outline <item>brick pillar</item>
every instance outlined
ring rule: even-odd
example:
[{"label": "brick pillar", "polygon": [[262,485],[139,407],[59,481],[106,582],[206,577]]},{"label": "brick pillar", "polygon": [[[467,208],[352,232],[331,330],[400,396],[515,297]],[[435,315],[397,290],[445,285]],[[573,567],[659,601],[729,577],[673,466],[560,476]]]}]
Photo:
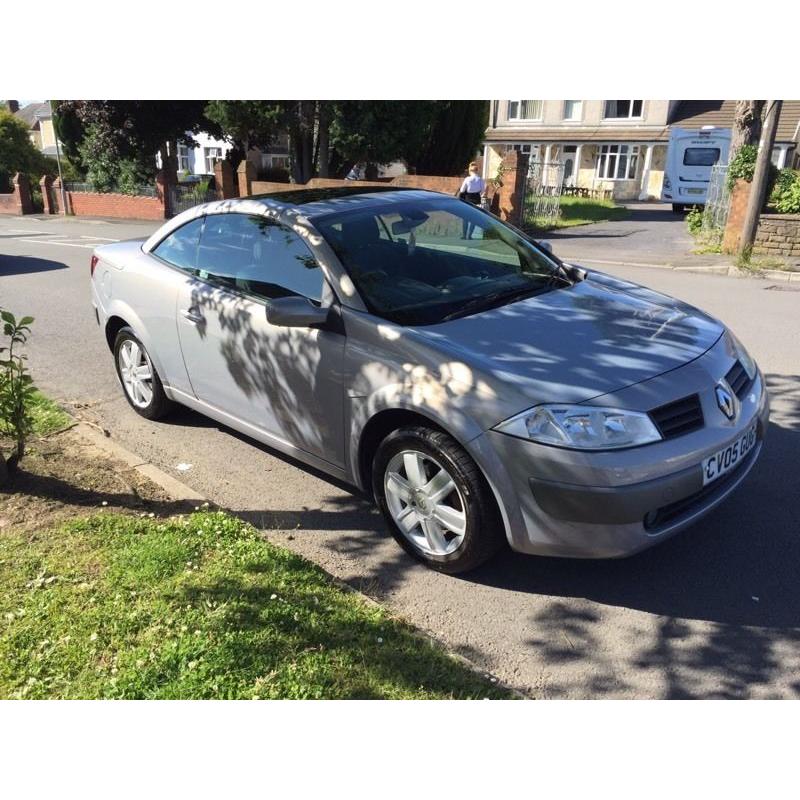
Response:
[{"label": "brick pillar", "polygon": [[243,159],[238,168],[237,172],[239,193],[239,197],[247,197],[252,195],[252,183],[255,179],[257,174],[254,164],[247,159]]},{"label": "brick pillar", "polygon": [[40,187],[43,200],[43,207],[44,213],[48,215],[57,213],[55,202],[53,195],[53,178],[44,174],[40,181]]},{"label": "brick pillar", "polygon": [[172,214],[169,175],[167,171],[162,170],[158,172],[155,178],[156,186],[156,194],[162,205],[164,218],[170,218]]},{"label": "brick pillar", "polygon": [[63,215],[71,214],[72,212],[69,206],[70,200],[69,192],[65,190],[62,194],[62,183],[60,178],[56,178],[52,184],[52,196],[55,201],[57,210],[52,213],[59,213]]},{"label": "brick pillar", "polygon": [[723,252],[730,254],[737,254],[752,184],[742,179],[737,179],[730,195],[729,212],[723,236],[722,247]]},{"label": "brick pillar", "polygon": [[28,176],[24,173],[18,172],[13,179],[14,193],[16,195],[18,211],[20,215],[30,214],[34,212],[31,194],[30,183]]},{"label": "brick pillar", "polygon": [[500,184],[496,191],[496,199],[492,201],[497,203],[497,212],[501,219],[515,225],[520,225],[528,170],[529,156],[516,151],[510,151],[504,156],[501,169]]},{"label": "brick pillar", "polygon": [[236,197],[237,193],[232,166],[230,162],[226,160],[220,160],[215,163],[214,170],[217,198],[221,200]]}]

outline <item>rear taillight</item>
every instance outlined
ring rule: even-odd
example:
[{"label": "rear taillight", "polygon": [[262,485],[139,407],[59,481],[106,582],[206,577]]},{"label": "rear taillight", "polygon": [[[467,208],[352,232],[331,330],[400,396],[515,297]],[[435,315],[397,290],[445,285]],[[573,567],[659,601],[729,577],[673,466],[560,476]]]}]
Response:
[{"label": "rear taillight", "polygon": [[91,257],[90,268],[90,273],[92,277],[93,277],[95,269],[99,259],[96,255],[92,255]]}]

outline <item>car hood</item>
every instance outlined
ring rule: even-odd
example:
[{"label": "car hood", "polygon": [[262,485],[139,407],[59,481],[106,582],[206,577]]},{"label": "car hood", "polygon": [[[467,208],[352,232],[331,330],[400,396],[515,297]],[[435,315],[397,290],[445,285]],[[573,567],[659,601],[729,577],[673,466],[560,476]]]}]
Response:
[{"label": "car hood", "polygon": [[591,271],[584,282],[467,317],[417,329],[429,342],[491,381],[493,393],[519,393],[533,402],[581,402],[647,380],[692,361],[712,347],[724,331],[722,324],[689,305],[637,285]]}]

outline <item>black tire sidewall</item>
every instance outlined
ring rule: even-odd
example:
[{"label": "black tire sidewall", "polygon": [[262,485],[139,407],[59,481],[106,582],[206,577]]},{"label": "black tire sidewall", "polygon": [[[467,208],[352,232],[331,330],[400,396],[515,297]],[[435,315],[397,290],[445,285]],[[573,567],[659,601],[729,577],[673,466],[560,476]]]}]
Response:
[{"label": "black tire sidewall", "polygon": [[[494,499],[486,494],[491,492],[478,467],[462,447],[450,436],[440,431],[420,426],[399,429],[385,438],[376,451],[372,467],[372,480],[373,496],[393,536],[410,555],[432,568],[443,572],[456,573],[472,569],[492,556],[505,538],[500,533]],[[384,485],[385,470],[392,457],[403,450],[416,450],[436,460],[451,475],[463,499],[467,520],[464,540],[455,552],[444,555],[432,555],[417,548],[400,530],[393,519],[386,500]]]}]

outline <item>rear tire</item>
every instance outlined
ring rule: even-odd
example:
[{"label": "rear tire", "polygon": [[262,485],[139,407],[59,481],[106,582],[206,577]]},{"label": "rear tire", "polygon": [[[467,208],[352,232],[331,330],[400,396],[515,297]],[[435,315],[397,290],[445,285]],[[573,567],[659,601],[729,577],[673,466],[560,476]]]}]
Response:
[{"label": "rear tire", "polygon": [[144,346],[130,327],[122,327],[116,337],[114,347],[115,367],[126,398],[133,409],[144,418],[154,420],[164,417],[173,407],[172,402],[167,398],[161,381]]},{"label": "rear tire", "polygon": [[505,531],[493,494],[479,468],[462,447],[448,434],[422,426],[403,427],[392,433],[381,442],[373,459],[372,480],[374,497],[392,534],[401,546],[415,558],[435,570],[451,574],[472,570],[492,557],[505,542]]},{"label": "rear tire", "polygon": [[672,209],[673,213],[679,214],[683,214],[685,210],[685,206],[682,204],[677,203],[673,203],[672,205]]}]

